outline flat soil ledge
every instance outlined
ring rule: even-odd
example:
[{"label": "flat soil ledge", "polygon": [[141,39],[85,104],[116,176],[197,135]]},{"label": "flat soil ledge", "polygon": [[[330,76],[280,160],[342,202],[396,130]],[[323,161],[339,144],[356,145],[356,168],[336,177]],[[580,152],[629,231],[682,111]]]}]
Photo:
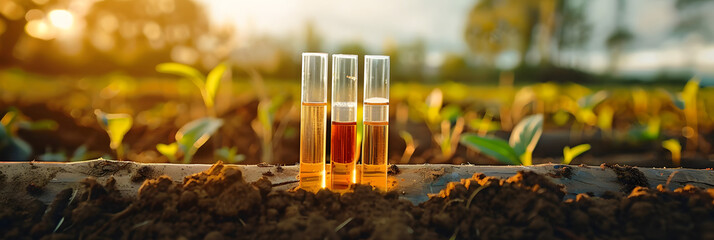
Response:
[{"label": "flat soil ledge", "polygon": [[541,165],[525,167],[515,166],[394,165],[389,167],[391,191],[384,193],[364,185],[356,185],[351,192],[340,194],[324,189],[314,193],[298,189],[286,190],[296,187],[297,166],[272,166],[268,165],[244,166],[221,164],[201,165],[140,164],[129,162],[97,160],[80,163],[0,163],[0,239],[310,239],[606,239],[714,239],[714,192],[712,171],[681,169],[642,169],[615,165],[587,166]]},{"label": "flat soil ledge", "polygon": [[[463,179],[472,177],[474,173],[482,173],[487,176],[505,178],[515,175],[519,171],[531,171],[549,176],[554,183],[564,185],[566,193],[565,198],[574,198],[577,194],[584,193],[598,196],[608,191],[628,192],[637,185],[653,188],[661,184],[670,190],[690,185],[702,188],[714,188],[714,171],[710,170],[671,168],[646,168],[611,166],[602,165],[598,166],[547,164],[528,166],[490,166],[431,164],[421,165],[391,165],[389,175],[390,190],[395,190],[402,198],[418,204],[429,199],[428,194],[437,194],[450,182],[457,182]],[[142,163],[99,159],[88,161],[68,163],[34,162],[0,162],[0,202],[7,200],[10,195],[15,199],[22,198],[35,198],[46,204],[51,203],[59,192],[67,188],[79,188],[82,180],[88,177],[94,177],[99,182],[104,182],[112,176],[116,181],[116,189],[125,197],[135,196],[143,181],[165,175],[178,182],[182,181],[184,177],[209,169],[211,164],[166,164]],[[227,165],[240,167],[246,182],[254,182],[264,176],[272,182],[275,190],[287,190],[297,186],[298,166],[276,166],[267,164],[253,165]]]}]

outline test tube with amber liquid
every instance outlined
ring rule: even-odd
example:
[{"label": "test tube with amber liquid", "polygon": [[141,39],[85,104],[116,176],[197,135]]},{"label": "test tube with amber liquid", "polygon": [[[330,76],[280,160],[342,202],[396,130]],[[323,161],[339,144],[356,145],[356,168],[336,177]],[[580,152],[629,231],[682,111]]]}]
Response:
[{"label": "test tube with amber liquid", "polygon": [[358,60],[357,55],[350,55],[336,54],[332,56],[332,102],[331,117],[332,121],[331,132],[331,149],[330,153],[331,171],[331,189],[335,192],[346,192],[354,182],[355,177],[356,155],[356,134],[357,108]]},{"label": "test tube with amber liquid", "polygon": [[320,189],[325,187],[326,183],[325,174],[326,120],[327,96],[327,59],[328,55],[324,53],[302,53],[302,60],[301,112],[300,133],[300,157],[299,188],[309,191],[316,192]]},{"label": "test tube with amber liquid", "polygon": [[365,55],[364,75],[363,132],[361,184],[368,184],[380,190],[387,191],[387,163],[389,111],[389,56]]}]

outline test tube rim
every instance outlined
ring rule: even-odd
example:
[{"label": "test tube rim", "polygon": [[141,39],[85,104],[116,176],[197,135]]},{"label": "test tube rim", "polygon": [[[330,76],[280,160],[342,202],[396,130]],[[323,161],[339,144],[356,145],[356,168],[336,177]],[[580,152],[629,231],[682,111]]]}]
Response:
[{"label": "test tube rim", "polygon": [[333,57],[345,58],[356,59],[358,58],[358,55],[350,54],[332,54]]},{"label": "test tube rim", "polygon": [[387,55],[365,55],[365,58],[376,59],[389,59],[389,56]]},{"label": "test tube rim", "polygon": [[322,56],[327,57],[328,55],[328,53],[314,52],[304,52],[303,51],[302,56]]}]

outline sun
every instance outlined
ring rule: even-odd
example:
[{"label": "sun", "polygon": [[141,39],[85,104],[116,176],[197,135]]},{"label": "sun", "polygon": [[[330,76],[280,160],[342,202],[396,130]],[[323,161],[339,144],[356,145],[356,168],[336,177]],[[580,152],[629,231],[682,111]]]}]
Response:
[{"label": "sun", "polygon": [[57,28],[65,30],[71,29],[74,23],[74,18],[73,14],[66,10],[53,10],[49,12],[48,17],[51,24]]}]

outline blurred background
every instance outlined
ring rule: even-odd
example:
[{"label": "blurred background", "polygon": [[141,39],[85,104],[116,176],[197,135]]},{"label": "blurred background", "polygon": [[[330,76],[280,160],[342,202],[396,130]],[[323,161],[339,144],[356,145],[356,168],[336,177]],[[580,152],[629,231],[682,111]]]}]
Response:
[{"label": "blurred background", "polygon": [[[0,160],[78,161],[100,157],[147,162],[180,162],[209,163],[218,160],[251,164],[261,162],[291,164],[298,162],[299,140],[299,87],[301,52],[318,52],[387,55],[391,56],[390,163],[453,163],[492,164],[509,163],[463,141],[468,134],[508,141],[512,131],[529,115],[544,116],[533,153],[533,163],[556,162],[579,164],[621,163],[642,166],[714,167],[710,144],[714,141],[714,64],[714,24],[714,0],[457,0],[446,3],[421,0],[376,1],[272,0],[268,1],[192,0],[0,0],[0,114],[3,126],[0,132]],[[572,159],[564,148],[587,144],[588,151]]]}]

